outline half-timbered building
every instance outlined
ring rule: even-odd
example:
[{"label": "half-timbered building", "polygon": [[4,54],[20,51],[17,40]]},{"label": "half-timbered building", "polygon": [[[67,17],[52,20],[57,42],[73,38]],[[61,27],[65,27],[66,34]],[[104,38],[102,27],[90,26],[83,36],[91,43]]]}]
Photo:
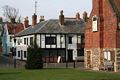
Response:
[{"label": "half-timbered building", "polygon": [[[33,21],[32,25],[27,28],[16,35],[16,41],[17,39],[16,48],[16,59],[25,60],[27,59],[27,50],[28,46],[32,45],[36,42],[38,46],[41,51],[43,58],[44,62],[50,62],[52,63],[57,62],[58,56],[60,56],[62,62],[66,61],[66,60],[70,62],[76,59],[76,57],[81,56],[83,57],[84,53],[84,36],[85,24],[84,20],[80,18],[80,14],[78,13],[77,12],[76,17],[72,18],[64,17],[63,12],[62,10],[59,17],[59,19],[51,19],[46,21],[38,22],[40,23],[35,23],[36,15],[35,13],[33,16]],[[36,36],[36,40],[35,38]],[[34,41],[35,39],[36,41]]]}]

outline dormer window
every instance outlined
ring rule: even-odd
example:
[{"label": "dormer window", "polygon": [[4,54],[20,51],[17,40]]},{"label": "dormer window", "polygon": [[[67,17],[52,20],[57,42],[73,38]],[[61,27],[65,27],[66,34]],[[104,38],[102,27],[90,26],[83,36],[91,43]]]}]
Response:
[{"label": "dormer window", "polygon": [[97,16],[93,16],[92,21],[92,31],[94,32],[98,31],[98,17]]}]

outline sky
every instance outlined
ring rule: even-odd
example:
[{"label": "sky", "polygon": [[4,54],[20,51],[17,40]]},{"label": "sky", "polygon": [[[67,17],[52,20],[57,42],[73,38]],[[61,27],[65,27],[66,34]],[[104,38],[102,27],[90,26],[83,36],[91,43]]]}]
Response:
[{"label": "sky", "polygon": [[[64,11],[64,15],[68,17],[73,17],[75,16],[77,12],[79,12],[82,18],[82,14],[84,11],[88,12],[88,16],[90,14],[92,6],[92,0],[36,0],[37,2],[37,14],[39,19],[39,16],[44,16],[45,18],[45,20],[52,19],[58,19],[59,17],[60,11],[62,10]],[[1,14],[3,13],[2,8],[2,6],[7,5],[8,5],[17,9],[19,9],[19,15],[21,15],[24,20],[25,15],[26,16],[28,16],[31,23],[31,18],[33,17],[31,17],[35,12],[35,0],[0,0],[0,16],[4,16]]]}]

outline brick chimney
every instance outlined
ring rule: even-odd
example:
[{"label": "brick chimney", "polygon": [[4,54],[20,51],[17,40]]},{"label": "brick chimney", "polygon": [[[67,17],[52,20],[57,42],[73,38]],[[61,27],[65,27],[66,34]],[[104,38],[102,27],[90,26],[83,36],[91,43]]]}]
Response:
[{"label": "brick chimney", "polygon": [[79,20],[80,19],[80,15],[78,11],[76,14],[76,19]]},{"label": "brick chimney", "polygon": [[40,16],[40,22],[44,21],[44,19],[45,21],[44,16]]},{"label": "brick chimney", "polygon": [[27,16],[23,19],[25,19],[24,21],[24,25],[26,29],[27,28],[29,27],[29,23],[28,16]]},{"label": "brick chimney", "polygon": [[3,18],[1,16],[0,18],[0,23],[2,23],[3,22]]},{"label": "brick chimney", "polygon": [[64,19],[63,10],[60,11],[59,21],[61,25],[64,25]]},{"label": "brick chimney", "polygon": [[34,27],[37,23],[37,15],[35,13],[32,17],[32,26]]},{"label": "brick chimney", "polygon": [[88,19],[87,13],[88,12],[84,11],[83,15],[83,19],[86,23]]}]

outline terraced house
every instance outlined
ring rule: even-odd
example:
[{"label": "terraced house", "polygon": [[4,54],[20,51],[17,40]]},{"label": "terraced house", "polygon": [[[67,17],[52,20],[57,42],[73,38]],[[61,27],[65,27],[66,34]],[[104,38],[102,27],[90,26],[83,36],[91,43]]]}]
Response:
[{"label": "terraced house", "polygon": [[86,25],[85,36],[85,68],[95,70],[100,70],[102,69],[107,70],[105,69],[110,69],[114,71],[119,71],[120,67],[120,0],[93,0],[93,5],[91,13],[88,21]]},{"label": "terraced house", "polygon": [[[76,57],[81,56],[83,57],[84,53],[84,38],[85,24],[84,20],[80,18],[80,14],[78,12],[75,17],[69,18],[71,17],[64,17],[63,11],[61,11],[60,14],[59,19],[52,19],[45,21],[43,15],[42,18],[38,24],[37,21],[37,16],[35,13],[32,17],[32,25],[27,28],[16,35],[16,41],[17,39],[16,48],[16,59],[25,60],[27,59],[27,50],[28,46],[32,45],[35,41],[33,40],[36,40],[36,42],[39,48],[41,49],[43,57],[44,62],[48,62],[52,63],[57,62],[58,55],[59,57],[60,55],[62,63],[63,62],[66,61],[66,60],[70,62],[74,60],[75,60]],[[86,14],[88,13],[84,13],[84,18],[85,20],[87,16]],[[36,39],[33,38],[37,37],[36,38]]]}]

